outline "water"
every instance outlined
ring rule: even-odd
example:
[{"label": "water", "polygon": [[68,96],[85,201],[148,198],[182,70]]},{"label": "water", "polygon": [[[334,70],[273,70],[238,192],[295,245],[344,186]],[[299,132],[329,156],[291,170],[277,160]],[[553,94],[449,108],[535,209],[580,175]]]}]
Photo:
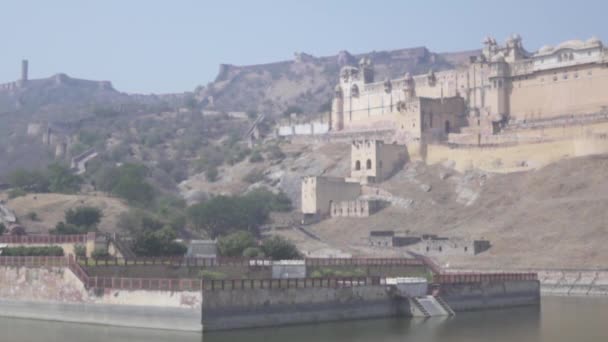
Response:
[{"label": "water", "polygon": [[459,313],[456,317],[449,319],[390,319],[334,323],[277,328],[245,330],[230,332],[221,332],[205,334],[170,332],[37,321],[0,318],[0,341],[5,342],[167,342],[202,342],[231,342],[236,341],[259,342],[315,342],[320,341],[343,342],[382,342],[405,341],[428,342],[485,342],[489,341],[502,342],[510,341],[523,342],[595,342],[608,341],[608,298],[543,298],[541,309],[532,307],[467,313]]}]

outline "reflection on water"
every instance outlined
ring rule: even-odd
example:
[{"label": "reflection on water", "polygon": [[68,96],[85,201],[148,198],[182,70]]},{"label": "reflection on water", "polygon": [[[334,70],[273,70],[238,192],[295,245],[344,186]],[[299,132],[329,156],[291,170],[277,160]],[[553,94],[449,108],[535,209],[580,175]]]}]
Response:
[{"label": "reflection on water", "polygon": [[546,342],[595,342],[608,340],[608,298],[543,298],[542,308],[531,307],[467,313],[459,313],[456,317],[447,319],[391,319],[345,322],[277,328],[258,329],[211,333],[207,334],[187,333],[108,327],[0,318],[1,342],[28,342],[32,341],[49,342],[164,342],[168,341],[191,342],[228,342],[236,341],[259,342],[298,342],[302,341],[371,342],[415,341],[420,342],[484,342],[489,341],[504,342],[508,341],[527,342],[539,341]]}]

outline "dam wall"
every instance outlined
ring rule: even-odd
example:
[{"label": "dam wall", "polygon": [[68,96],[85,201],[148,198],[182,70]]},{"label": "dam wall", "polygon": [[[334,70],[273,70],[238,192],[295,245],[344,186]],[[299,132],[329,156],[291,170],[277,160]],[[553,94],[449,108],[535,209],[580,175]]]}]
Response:
[{"label": "dam wall", "polygon": [[534,305],[540,305],[540,283],[536,280],[506,280],[502,281],[494,281],[466,283],[441,284],[439,294],[455,312],[488,309],[495,309],[507,307]]},{"label": "dam wall", "polygon": [[[389,317],[412,316],[412,309],[407,298],[403,297],[404,291],[386,283],[386,278],[367,277],[353,280],[337,279],[319,279],[315,278],[267,281],[255,280],[215,281],[205,282],[203,292],[203,325],[205,331],[317,323],[333,321]],[[484,310],[508,307],[540,304],[540,283],[527,274],[492,275],[462,278],[438,277],[441,283],[432,285],[434,295],[442,297],[454,311]]]},{"label": "dam wall", "polygon": [[393,297],[389,287],[380,284],[345,287],[335,287],[334,283],[329,287],[322,287],[262,288],[238,290],[203,290],[203,296],[205,300],[203,306],[203,326],[206,331],[289,325],[294,324],[317,323],[333,321],[363,319],[402,316],[410,316],[409,304],[407,299]]}]

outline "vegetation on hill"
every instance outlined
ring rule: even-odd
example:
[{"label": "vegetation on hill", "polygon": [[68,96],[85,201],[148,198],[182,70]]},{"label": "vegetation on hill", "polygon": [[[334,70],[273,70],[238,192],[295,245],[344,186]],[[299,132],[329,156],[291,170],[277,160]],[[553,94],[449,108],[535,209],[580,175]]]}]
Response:
[{"label": "vegetation on hill", "polygon": [[266,222],[271,211],[287,211],[291,210],[291,200],[283,193],[276,194],[264,189],[257,189],[242,196],[216,196],[211,199],[192,206],[187,210],[189,218],[195,228],[206,233],[213,238],[231,233],[237,231],[246,231],[255,235],[258,231],[259,226]]},{"label": "vegetation on hill", "polygon": [[81,177],[74,175],[68,167],[59,163],[53,163],[48,165],[47,169],[42,171],[38,170],[31,171],[20,169],[13,172],[8,176],[8,182],[12,187],[11,197],[16,197],[25,193],[30,192],[44,193],[44,192],[67,193],[74,193],[78,192],[83,181]]},{"label": "vegetation on hill", "polygon": [[233,233],[223,236],[218,239],[218,251],[220,255],[230,257],[237,257],[260,258],[266,257],[275,260],[283,260],[296,259],[302,257],[296,246],[288,240],[279,236],[274,236],[266,238],[259,244],[251,233],[244,231],[238,231]]},{"label": "vegetation on hill", "polygon": [[94,207],[81,206],[76,208],[68,209],[65,213],[65,221],[58,222],[54,230],[49,231],[53,234],[82,234],[97,230],[97,226],[100,222],[103,215],[102,210]]}]

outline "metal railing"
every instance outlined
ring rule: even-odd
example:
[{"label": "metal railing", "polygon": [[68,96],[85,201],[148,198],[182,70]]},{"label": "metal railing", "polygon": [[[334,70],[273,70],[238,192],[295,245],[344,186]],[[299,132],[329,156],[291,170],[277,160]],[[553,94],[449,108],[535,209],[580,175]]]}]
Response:
[{"label": "metal railing", "polygon": [[202,285],[204,290],[212,291],[231,290],[270,289],[309,288],[344,288],[360,286],[377,285],[382,285],[386,284],[386,278],[382,277],[335,277],[333,278],[315,278],[271,279],[243,279],[221,280],[204,280]]},{"label": "metal railing", "polygon": [[418,259],[410,258],[307,258],[305,260],[306,266],[374,266],[421,266],[425,265],[424,262]]},{"label": "metal railing", "polygon": [[83,244],[87,242],[87,234],[78,234],[76,235],[4,235],[0,236],[0,243],[11,244],[56,244],[79,243]]}]

